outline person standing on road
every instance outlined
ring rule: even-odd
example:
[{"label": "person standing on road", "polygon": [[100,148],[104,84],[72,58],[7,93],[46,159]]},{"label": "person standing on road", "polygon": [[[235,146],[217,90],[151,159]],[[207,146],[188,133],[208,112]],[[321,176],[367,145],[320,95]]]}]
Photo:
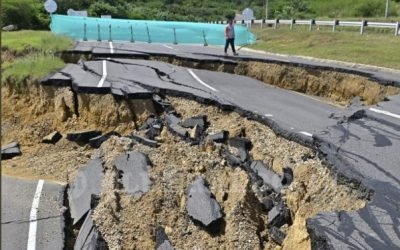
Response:
[{"label": "person standing on road", "polygon": [[228,23],[225,28],[225,35],[226,41],[225,50],[225,56],[228,56],[227,51],[230,44],[234,55],[238,55],[238,53],[236,53],[234,41],[235,41],[235,31],[233,22],[233,18],[229,17],[231,18],[228,18]]}]

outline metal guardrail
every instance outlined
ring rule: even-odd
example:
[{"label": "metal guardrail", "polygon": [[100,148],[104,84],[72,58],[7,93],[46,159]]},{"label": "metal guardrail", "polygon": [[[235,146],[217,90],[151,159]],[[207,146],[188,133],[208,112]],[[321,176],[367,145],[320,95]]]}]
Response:
[{"label": "metal guardrail", "polygon": [[[384,23],[386,22],[358,21],[348,21],[334,20],[330,21],[316,20],[297,20],[293,19],[289,20],[271,19],[262,19],[258,20],[252,20],[250,24],[260,24],[261,28],[265,25],[273,25],[274,29],[278,28],[280,24],[289,25],[291,30],[296,25],[308,25],[310,30],[312,30],[314,26],[332,26],[332,32],[335,32],[337,27],[341,26],[344,27],[356,27],[360,29],[360,34],[364,33],[366,27],[379,28],[383,28],[394,29],[394,35],[399,37],[400,33],[400,22]],[[215,21],[209,23],[220,24],[227,24],[227,21]],[[248,23],[243,20],[241,21],[235,21],[235,23],[240,23],[244,24]]]}]

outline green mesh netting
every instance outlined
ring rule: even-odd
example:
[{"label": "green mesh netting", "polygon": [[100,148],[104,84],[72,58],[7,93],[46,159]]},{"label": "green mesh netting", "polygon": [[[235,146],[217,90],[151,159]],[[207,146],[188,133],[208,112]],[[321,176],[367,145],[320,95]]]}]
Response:
[{"label": "green mesh netting", "polygon": [[[69,36],[76,40],[106,40],[150,42],[161,43],[194,44],[200,44],[221,45],[225,45],[224,30],[225,25],[217,24],[182,22],[154,21],[146,20],[111,19],[87,17],[57,15],[52,15],[50,27],[53,33]],[[235,43],[241,45],[251,44],[255,42],[256,38],[254,34],[248,31],[246,27],[235,25],[235,32],[236,36]]]}]

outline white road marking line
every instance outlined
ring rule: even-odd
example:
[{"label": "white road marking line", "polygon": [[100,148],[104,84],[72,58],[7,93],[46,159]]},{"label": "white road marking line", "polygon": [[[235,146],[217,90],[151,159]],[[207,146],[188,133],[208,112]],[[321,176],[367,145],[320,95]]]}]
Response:
[{"label": "white road marking line", "polygon": [[36,248],[36,244],[37,224],[37,213],[38,211],[40,198],[42,190],[44,184],[44,180],[39,180],[34,196],[30,213],[30,216],[29,221],[30,221],[28,238],[27,249],[28,250],[35,250]]},{"label": "white road marking line", "polygon": [[112,54],[114,54],[114,50],[112,42],[111,41],[109,42],[110,52]]},{"label": "white road marking line", "polygon": [[400,115],[395,114],[388,111],[376,109],[374,108],[370,108],[370,112],[371,111],[382,114],[393,117],[399,119],[400,119]]},{"label": "white road marking line", "polygon": [[298,133],[305,135],[309,137],[312,137],[313,135],[313,134],[306,132],[302,131]]},{"label": "white road marking line", "polygon": [[166,48],[174,50],[174,48],[164,44],[162,46],[166,47]]},{"label": "white road marking line", "polygon": [[103,61],[103,72],[102,77],[99,82],[97,86],[98,88],[102,87],[106,79],[107,75],[107,71],[106,62],[108,61],[104,60]]},{"label": "white road marking line", "polygon": [[218,90],[212,87],[204,82],[190,69],[188,69],[188,71],[192,76],[195,80],[196,80],[201,84],[215,92],[218,92]]},{"label": "white road marking line", "polygon": [[268,117],[273,117],[273,115],[271,114],[266,114],[263,116]]}]

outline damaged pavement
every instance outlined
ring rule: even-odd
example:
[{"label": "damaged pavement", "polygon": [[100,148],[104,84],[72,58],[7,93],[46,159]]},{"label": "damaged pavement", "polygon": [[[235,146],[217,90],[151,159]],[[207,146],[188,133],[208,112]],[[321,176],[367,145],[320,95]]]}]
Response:
[{"label": "damaged pavement", "polygon": [[[400,188],[399,176],[400,118],[396,116],[400,109],[399,96],[390,97],[389,101],[372,106],[364,106],[345,115],[345,109],[292,92],[268,86],[261,82],[250,78],[231,74],[186,68],[162,62],[143,60],[158,55],[208,62],[219,61],[234,63],[231,59],[215,56],[213,49],[203,54],[197,53],[198,47],[177,47],[182,53],[175,51],[165,52],[165,48],[150,45],[114,44],[113,58],[103,59],[110,56],[107,43],[79,42],[72,53],[86,53],[98,58],[88,61],[81,61],[77,64],[69,64],[63,69],[47,77],[41,84],[58,87],[69,87],[76,93],[106,94],[110,93],[120,98],[139,98],[150,99],[163,111],[161,116],[150,116],[144,126],[126,137],[133,142],[156,148],[163,142],[160,137],[164,127],[172,134],[189,144],[201,146],[211,141],[222,145],[224,156],[230,168],[239,168],[245,170],[255,188],[255,196],[268,215],[265,224],[272,240],[278,245],[282,245],[286,235],[281,227],[292,223],[293,219],[281,191],[293,181],[293,171],[287,167],[280,176],[263,162],[253,160],[249,152],[253,143],[243,135],[230,137],[227,131],[207,133],[208,122],[206,116],[199,116],[183,119],[163,97],[168,95],[182,97],[217,106],[224,110],[235,111],[241,115],[267,125],[277,134],[317,150],[325,161],[337,171],[338,181],[370,195],[370,201],[364,209],[350,212],[344,211],[324,212],[306,221],[313,249],[346,249],[351,248],[396,249],[400,244],[400,236],[398,232],[398,223]],[[68,189],[69,208],[73,227],[80,229],[75,244],[75,249],[107,249],[106,245],[91,216],[96,206],[96,198],[101,192],[101,183],[104,176],[103,160],[99,158],[90,160],[86,167],[80,170],[77,178]],[[153,182],[148,175],[152,164],[145,154],[140,152],[127,152],[115,159],[114,164],[122,190],[135,197],[140,197],[150,190]],[[186,195],[186,211],[190,218],[199,223],[198,227],[221,226],[225,215],[223,209],[214,198],[205,178],[199,176],[188,189]],[[101,144],[113,136],[122,136],[113,132],[102,135],[100,131],[88,131],[69,132],[65,137],[82,145],[88,144],[101,151]],[[337,66],[340,71],[367,75],[382,82],[398,85],[398,75]],[[156,235],[157,249],[174,249],[163,228],[158,228]],[[20,155],[18,143],[2,147],[2,160]],[[241,53],[239,60],[260,60],[265,57]],[[54,134],[45,139],[47,143],[57,143],[59,135]],[[306,63],[301,59],[290,60],[289,64],[300,65]],[[336,67],[331,65],[314,64],[316,68]],[[276,57],[269,60],[281,62],[285,59]],[[123,57],[143,58],[139,59],[128,59]]]},{"label": "damaged pavement", "polygon": [[[388,149],[395,151],[400,145],[398,125],[399,119],[390,120],[390,117],[383,117],[359,125],[359,120],[337,125],[338,121],[332,118],[330,114],[343,112],[343,109],[284,90],[269,87],[252,78],[210,71],[185,68],[166,63],[154,61],[115,58],[121,51],[127,51],[119,47],[129,45],[119,44],[115,49],[115,55],[109,60],[82,61],[80,65],[69,65],[61,71],[62,80],[59,73],[49,77],[43,83],[47,85],[56,84],[63,80],[77,92],[105,93],[122,94],[129,97],[146,95],[151,91],[164,95],[180,96],[196,100],[202,103],[217,105],[225,110],[234,110],[243,115],[268,125],[278,134],[306,145],[312,145],[322,152],[332,166],[349,179],[355,178],[359,185],[375,191],[373,200],[379,199],[381,193],[376,182],[390,183],[394,201],[398,199],[399,182],[389,180],[393,177],[399,175],[399,170],[390,166],[400,161],[398,154],[394,152],[387,157]],[[350,244],[365,248],[370,240],[356,240],[348,243],[346,231],[342,234],[343,240],[330,237],[334,223],[322,231],[320,223],[325,220],[321,217],[309,220],[310,232],[318,232],[317,239],[322,238],[326,245],[333,248]],[[377,241],[388,242],[382,244],[400,244],[400,237],[389,228],[376,222],[367,222],[376,225],[372,228],[356,226],[354,234],[359,235],[366,234]],[[260,168],[256,162],[246,167],[266,182],[270,183],[273,192],[279,192],[281,180],[266,168]],[[188,138],[188,132],[175,114],[171,111],[167,116],[166,125],[170,131],[182,138]],[[248,160],[243,147],[239,147],[239,155],[228,154],[227,161],[236,167]],[[185,51],[185,54],[191,54],[199,60],[226,60],[222,58]],[[394,212],[389,201],[379,206],[390,219]],[[349,219],[355,223],[360,221],[358,213],[348,213]],[[381,76],[379,72],[373,77],[394,82],[390,75]],[[386,240],[374,232],[376,227],[388,234]],[[81,50],[83,46],[88,46],[89,52],[91,44],[78,43],[75,52]],[[355,167],[361,163],[371,167],[370,171],[364,171],[365,167],[361,168]],[[371,143],[365,139],[372,135],[379,143]],[[374,156],[379,149],[385,150],[377,160]],[[218,140],[224,141],[224,134],[212,135]],[[102,65],[107,68],[107,75],[103,83],[104,71]],[[122,89],[118,86],[122,83],[132,87]],[[144,53],[153,53],[148,45],[142,45],[149,48]],[[156,146],[152,139],[146,144]],[[373,129],[384,125],[388,129]],[[250,60],[255,59],[250,56],[241,56]],[[278,241],[283,235],[276,233]],[[137,137],[138,142],[147,142]],[[351,150],[348,154],[349,149],[344,149],[348,144]],[[358,157],[361,161],[356,161],[353,157]],[[373,201],[365,209],[374,205]],[[375,181],[364,181],[370,178]],[[395,102],[394,107],[400,107]],[[318,230],[312,230],[318,225]],[[276,228],[271,231],[277,232]],[[347,164],[343,165],[344,160]]]}]

